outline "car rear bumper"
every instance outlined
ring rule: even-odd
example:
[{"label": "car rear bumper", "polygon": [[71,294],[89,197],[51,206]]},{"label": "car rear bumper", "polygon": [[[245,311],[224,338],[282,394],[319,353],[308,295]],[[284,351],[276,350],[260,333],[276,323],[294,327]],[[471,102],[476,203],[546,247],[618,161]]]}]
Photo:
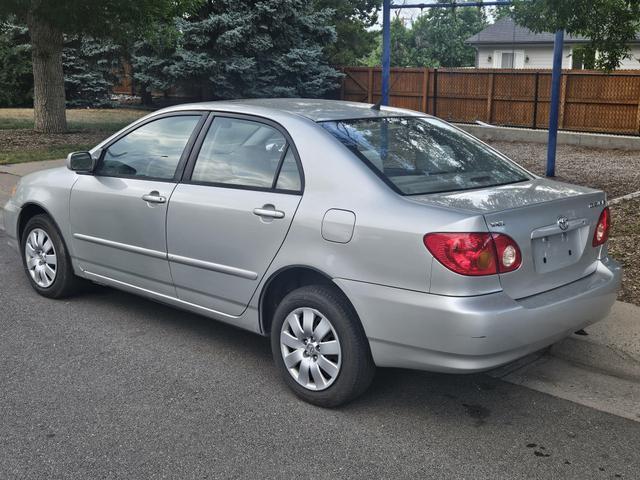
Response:
[{"label": "car rear bumper", "polygon": [[341,279],[335,280],[353,303],[362,321],[376,365],[384,367],[397,367],[456,373],[468,373],[486,370],[502,365],[541,349],[606,316],[614,302],[621,282],[621,266],[609,258],[599,263],[594,273],[580,280],[550,291],[519,300],[513,300],[503,292],[471,297],[442,296]]}]

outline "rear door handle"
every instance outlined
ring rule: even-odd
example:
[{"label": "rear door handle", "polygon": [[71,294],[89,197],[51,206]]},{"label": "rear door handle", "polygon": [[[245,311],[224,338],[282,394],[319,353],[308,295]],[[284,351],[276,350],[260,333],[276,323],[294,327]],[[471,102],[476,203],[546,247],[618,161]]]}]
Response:
[{"label": "rear door handle", "polygon": [[158,191],[153,191],[148,194],[143,195],[142,198],[145,202],[151,203],[162,204],[166,202],[166,197],[160,195]]},{"label": "rear door handle", "polygon": [[270,209],[266,205],[261,208],[255,208],[253,211],[254,214],[258,216],[263,217],[281,219],[285,217],[285,212],[276,209],[272,205]]}]

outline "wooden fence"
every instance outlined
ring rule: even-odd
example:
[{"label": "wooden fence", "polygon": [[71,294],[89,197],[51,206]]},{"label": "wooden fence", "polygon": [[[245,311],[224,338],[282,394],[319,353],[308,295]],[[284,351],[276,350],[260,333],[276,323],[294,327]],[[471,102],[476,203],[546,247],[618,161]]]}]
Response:
[{"label": "wooden fence", "polygon": [[[496,125],[536,128],[546,128],[548,124],[551,78],[551,70],[442,69],[410,68],[392,68],[390,80],[390,105],[422,111],[453,122],[470,123],[480,121]],[[640,72],[627,71],[608,74],[581,70],[567,70],[562,73],[559,124],[559,128],[564,130],[635,135],[640,135]],[[346,100],[374,103],[379,100],[381,89],[381,68],[346,67],[341,70],[345,74],[341,89],[341,97]]]}]

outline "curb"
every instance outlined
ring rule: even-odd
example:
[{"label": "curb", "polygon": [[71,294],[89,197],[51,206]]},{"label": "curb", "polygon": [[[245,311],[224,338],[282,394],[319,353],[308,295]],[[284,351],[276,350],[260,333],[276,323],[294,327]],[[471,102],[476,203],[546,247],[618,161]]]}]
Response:
[{"label": "curb", "polygon": [[[477,137],[484,141],[498,141],[544,143],[548,143],[548,130],[498,126],[485,124],[465,124],[455,123],[456,126]],[[616,149],[634,151],[640,150],[640,137],[620,135],[597,134],[593,133],[566,131],[558,131],[557,143],[585,147],[604,149]]]}]

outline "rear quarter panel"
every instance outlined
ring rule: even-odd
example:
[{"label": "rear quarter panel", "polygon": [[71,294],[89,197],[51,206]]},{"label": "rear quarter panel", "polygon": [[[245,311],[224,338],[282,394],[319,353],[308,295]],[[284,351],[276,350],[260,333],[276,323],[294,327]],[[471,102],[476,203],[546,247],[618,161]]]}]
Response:
[{"label": "rear quarter panel", "polygon": [[[486,277],[481,278],[463,277],[452,272],[442,273],[423,243],[424,234],[433,231],[486,231],[486,224],[482,215],[445,208],[427,206],[413,202],[395,193],[364,164],[321,127],[314,123],[302,120],[285,124],[295,142],[303,165],[306,185],[302,200],[285,241],[264,278],[259,291],[272,273],[289,266],[302,265],[312,267],[335,279],[341,278],[429,293],[432,267],[442,276],[455,275],[460,283],[456,284],[456,295],[462,290],[470,295],[500,290],[499,279]],[[328,241],[322,237],[322,219],[331,208],[355,213],[355,225],[351,240],[346,243]],[[256,308],[258,299],[256,294],[251,305]],[[445,281],[445,287],[437,293],[448,293]]]}]

